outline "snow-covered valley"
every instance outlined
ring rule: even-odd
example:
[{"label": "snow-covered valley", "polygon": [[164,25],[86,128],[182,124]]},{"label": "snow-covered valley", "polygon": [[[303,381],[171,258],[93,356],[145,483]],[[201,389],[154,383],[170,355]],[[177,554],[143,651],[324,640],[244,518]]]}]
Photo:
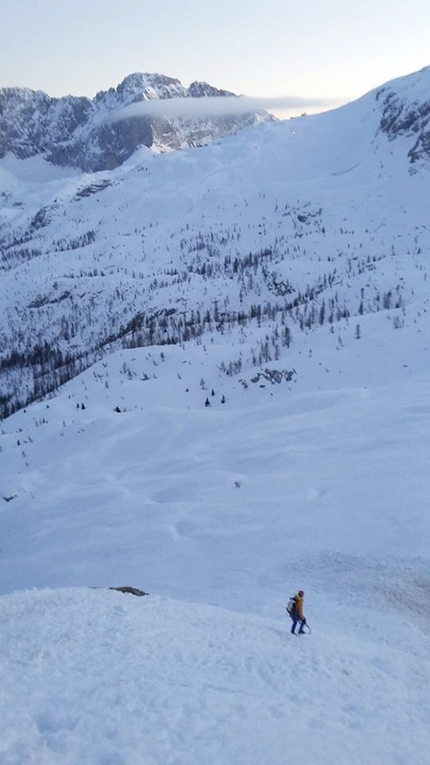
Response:
[{"label": "snow-covered valley", "polygon": [[[39,160],[8,161],[1,168],[3,259],[1,314],[3,404],[22,407],[1,423],[0,480],[0,583],[1,765],[203,765],[286,765],[300,757],[316,765],[423,765],[428,761],[430,654],[428,464],[430,442],[428,268],[429,243],[429,160],[407,156],[418,136],[402,132],[389,140],[380,127],[379,96],[370,95],[335,112],[252,128],[211,146],[159,157],[144,149],[112,173],[41,178]],[[57,374],[51,351],[74,354],[64,386],[28,406],[25,398]],[[284,607],[289,596],[302,587],[311,635],[293,637]],[[386,87],[413,105],[426,102],[429,69]],[[107,589],[125,584],[150,593],[141,599]],[[45,341],[50,350],[44,358],[30,358]]]}]

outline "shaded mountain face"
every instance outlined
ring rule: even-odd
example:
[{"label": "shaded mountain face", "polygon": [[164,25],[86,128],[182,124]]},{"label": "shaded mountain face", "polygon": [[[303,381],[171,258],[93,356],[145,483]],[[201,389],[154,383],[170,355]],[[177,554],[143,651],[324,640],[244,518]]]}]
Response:
[{"label": "shaded mountain face", "polygon": [[233,93],[215,88],[206,83],[195,82],[187,89],[178,80],[161,75],[136,73],[126,77],[118,87],[99,92],[94,99],[71,96],[53,98],[42,92],[19,88],[5,88],[0,90],[0,158],[10,153],[21,159],[39,155],[55,165],[75,167],[88,172],[114,169],[128,159],[139,146],[151,147],[159,152],[204,145],[255,124],[272,120],[271,115],[262,112],[231,117],[185,120],[164,120],[142,117],[113,122],[108,119],[117,110],[132,103],[148,99],[197,98],[224,96],[236,97]]},{"label": "shaded mountain face", "polygon": [[402,78],[386,85],[377,91],[376,98],[382,105],[382,115],[380,125],[380,130],[387,135],[390,140],[402,135],[415,139],[408,153],[409,160],[414,163],[421,159],[430,159],[430,104],[429,77],[429,68],[427,67],[414,75],[414,86],[412,90],[410,78]]}]

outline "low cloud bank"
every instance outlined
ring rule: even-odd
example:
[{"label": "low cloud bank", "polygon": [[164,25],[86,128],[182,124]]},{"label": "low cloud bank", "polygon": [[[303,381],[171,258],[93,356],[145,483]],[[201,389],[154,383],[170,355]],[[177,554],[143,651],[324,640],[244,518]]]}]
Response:
[{"label": "low cloud bank", "polygon": [[265,97],[229,96],[227,97],[215,97],[158,99],[146,100],[131,104],[115,113],[110,118],[114,121],[140,117],[147,117],[165,119],[183,118],[187,119],[210,117],[226,117],[264,110],[269,111],[278,111],[296,108],[303,110],[336,106],[340,100],[313,98],[304,98],[291,96],[277,97]]}]

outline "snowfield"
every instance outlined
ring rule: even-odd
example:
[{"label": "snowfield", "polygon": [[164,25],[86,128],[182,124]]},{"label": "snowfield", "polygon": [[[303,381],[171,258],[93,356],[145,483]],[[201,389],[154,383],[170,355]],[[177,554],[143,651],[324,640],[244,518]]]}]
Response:
[{"label": "snowfield", "polygon": [[[24,401],[42,377],[55,373],[46,346],[76,353],[76,364],[65,385],[2,420],[0,431],[0,765],[288,765],[300,760],[313,765],[428,765],[430,745],[430,516],[428,511],[430,434],[428,159],[409,160],[408,152],[416,138],[399,127],[395,139],[378,128],[383,100],[386,119],[395,100],[390,87],[420,113],[430,74],[429,68],[332,113],[251,129],[210,147],[157,157],[143,149],[117,171],[85,176],[41,169],[40,160],[4,160],[0,170],[1,216],[4,232],[0,335],[3,402]],[[284,604],[300,587],[305,590],[305,613],[313,633],[292,637]],[[150,593],[140,598],[108,589],[126,585]]]},{"label": "snowfield", "polygon": [[[430,654],[427,475],[430,432],[429,377],[379,386],[304,391],[273,385],[270,390],[231,383],[223,406],[217,389],[210,408],[204,407],[201,385],[181,394],[187,406],[174,401],[174,385],[164,381],[172,401],[165,402],[161,374],[159,406],[142,392],[138,409],[137,382],[115,369],[145,363],[154,350],[138,349],[109,358],[109,388],[90,370],[67,385],[60,396],[16,414],[3,423],[2,496],[12,498],[2,507],[0,576],[4,594],[1,598],[2,765],[68,763],[164,763],[293,763],[299,754],[314,763],[363,763],[382,765],[427,762]],[[289,595],[300,587],[306,589],[305,610],[313,634],[293,638],[284,608]],[[144,599],[100,588],[128,584],[150,592]],[[198,347],[189,360],[201,369]],[[171,348],[163,350],[167,377]],[[125,411],[115,412],[112,404],[121,398]],[[159,380],[139,382],[155,388]]]},{"label": "snowfield", "polygon": [[108,765],[166,765],[196,763],[271,763],[278,765],[296,762],[297,756],[322,765],[338,762],[363,763],[423,763],[427,762],[429,702],[427,641],[415,635],[414,650],[371,634],[346,635],[334,625],[321,627],[310,637],[286,639],[285,626],[280,619],[240,614],[209,606],[186,604],[156,596],[141,598],[100,590],[74,589],[15,593],[1,599],[2,637],[1,649],[2,692],[0,753],[2,765],[54,763]]}]

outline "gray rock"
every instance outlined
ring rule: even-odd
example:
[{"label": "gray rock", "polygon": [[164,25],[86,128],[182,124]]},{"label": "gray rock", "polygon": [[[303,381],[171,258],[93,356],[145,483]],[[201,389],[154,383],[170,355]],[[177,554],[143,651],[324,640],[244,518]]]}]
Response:
[{"label": "gray rock", "polygon": [[99,92],[94,99],[71,96],[52,98],[43,92],[20,88],[0,88],[0,158],[10,152],[20,159],[41,155],[54,165],[75,167],[87,172],[115,169],[130,157],[139,146],[151,147],[156,146],[158,151],[178,149],[204,145],[254,124],[275,119],[266,112],[251,113],[234,117],[164,120],[145,117],[136,117],[115,122],[109,120],[113,113],[129,104],[149,99],[198,98],[235,95],[227,91],[217,89],[203,82],[195,82],[187,89],[176,79],[156,74],[133,73],[115,88]]}]

